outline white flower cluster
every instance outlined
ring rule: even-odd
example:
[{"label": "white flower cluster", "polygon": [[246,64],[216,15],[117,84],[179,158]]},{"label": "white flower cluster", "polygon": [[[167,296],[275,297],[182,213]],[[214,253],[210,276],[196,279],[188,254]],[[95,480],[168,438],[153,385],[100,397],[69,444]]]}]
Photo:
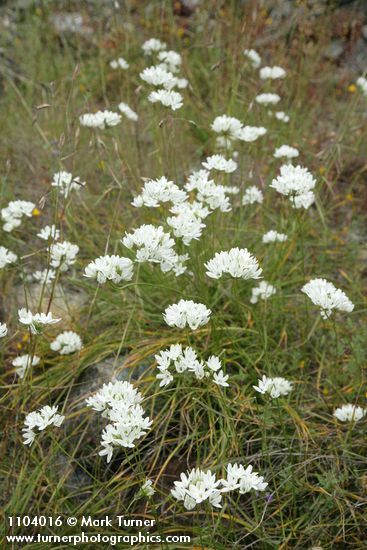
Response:
[{"label": "white flower cluster", "polygon": [[51,183],[51,186],[59,188],[60,194],[67,198],[72,190],[80,191],[83,186],[85,186],[85,182],[81,182],[79,177],[73,177],[72,174],[65,171],[61,171],[54,174],[53,179]]},{"label": "white flower cluster", "polygon": [[232,159],[227,159],[222,155],[216,154],[206,158],[207,159],[201,163],[208,171],[213,170],[222,171],[226,173],[230,173],[234,172],[237,168],[237,163]]},{"label": "white flower cluster", "polygon": [[215,118],[211,126],[212,130],[216,133],[220,134],[220,136],[217,140],[217,144],[220,146],[229,147],[235,139],[247,142],[251,142],[266,134],[267,130],[263,127],[243,126],[241,122],[237,118],[226,115],[222,115]]},{"label": "white flower cluster", "polygon": [[55,279],[56,275],[56,274],[55,270],[45,268],[47,269],[42,270],[38,270],[34,272],[32,276],[34,280],[35,280],[40,283],[45,284],[51,284],[54,279]]},{"label": "white flower cluster", "polygon": [[363,409],[362,407],[350,404],[346,404],[334,410],[333,416],[342,422],[356,422],[362,419],[367,413],[367,409]]},{"label": "white flower cluster", "polygon": [[280,175],[276,178],[272,180],[271,187],[281,194],[289,197],[294,208],[309,208],[314,201],[315,197],[313,192],[316,182],[311,173],[305,167],[299,166],[294,166],[290,164],[281,165],[280,171]]},{"label": "white flower cluster", "polygon": [[31,366],[35,366],[40,362],[40,358],[34,354],[32,358],[32,356],[28,354],[24,354],[15,358],[12,362],[12,366],[16,367],[16,373],[21,379],[25,377],[24,376],[26,372]]},{"label": "white flower cluster", "polygon": [[17,259],[17,255],[10,251],[6,248],[4,246],[0,246],[0,269],[4,268],[7,265],[14,263]]},{"label": "white flower cluster", "polygon": [[59,231],[53,223],[51,226],[48,225],[41,229],[39,233],[37,233],[37,236],[42,239],[47,241],[50,240],[58,240],[60,237],[60,229]]},{"label": "white flower cluster", "polygon": [[205,325],[208,323],[211,314],[211,310],[201,303],[195,303],[194,301],[181,299],[178,303],[168,306],[163,314],[164,320],[168,325],[173,327],[184,328],[188,325],[193,330]]},{"label": "white flower cluster", "polygon": [[[230,194],[232,189],[229,186],[217,185],[213,180],[209,179],[210,173],[206,170],[199,170],[194,172],[189,176],[188,181],[185,186],[186,190],[190,192],[195,190],[197,194],[196,200],[203,203],[212,210],[218,209],[223,212],[227,212],[231,210],[229,200],[226,194]],[[208,214],[201,216],[203,219]],[[236,187],[235,192],[240,191]]]},{"label": "white flower cluster", "polygon": [[199,381],[205,378],[212,377],[214,383],[225,387],[230,385],[227,383],[228,375],[224,375],[220,359],[216,356],[210,356],[206,362],[198,360],[197,353],[190,347],[182,348],[181,344],[176,344],[154,356],[157,363],[157,367],[160,371],[156,378],[160,380],[160,387],[168,386],[174,379],[172,372],[173,369],[176,373],[192,372]]},{"label": "white flower cluster", "polygon": [[160,102],[163,106],[171,108],[174,111],[181,108],[183,104],[183,99],[180,93],[173,90],[173,88],[187,88],[188,82],[185,78],[181,78],[177,75],[182,64],[182,58],[180,54],[174,51],[165,51],[165,44],[155,39],[151,39],[143,44],[143,49],[145,53],[154,54],[158,53],[156,60],[158,64],[145,68],[140,74],[140,78],[150,85],[155,87],[159,86],[159,89],[151,92],[148,97],[148,100],[153,103]]},{"label": "white flower cluster", "polygon": [[8,206],[2,209],[1,210],[1,217],[4,223],[3,228],[5,232],[10,232],[21,225],[22,219],[24,216],[31,217],[33,212],[35,208],[35,204],[29,201],[17,200],[9,202]]},{"label": "white flower cluster", "polygon": [[231,277],[246,279],[257,279],[261,277],[262,269],[259,267],[257,259],[246,249],[234,248],[228,251],[223,251],[216,253],[214,257],[205,264],[207,270],[206,273],[210,278],[218,279],[225,274],[229,274]]},{"label": "white flower cluster", "polygon": [[58,351],[62,355],[67,355],[79,351],[83,348],[83,344],[81,339],[79,335],[72,331],[64,331],[58,335],[54,341],[50,344],[50,348],[54,351]]},{"label": "white flower cluster", "polygon": [[174,487],[171,491],[172,496],[178,501],[181,501],[187,510],[191,510],[204,501],[208,501],[213,507],[221,508],[222,494],[234,490],[238,490],[240,494],[244,494],[253,490],[258,492],[266,489],[268,483],[264,481],[264,477],[253,471],[252,464],[245,468],[241,465],[236,463],[227,465],[227,478],[217,480],[216,475],[209,470],[205,471],[198,469],[193,469],[186,474],[181,473],[179,481],[174,481]]},{"label": "white flower cluster", "polygon": [[254,69],[259,68],[261,63],[261,58],[257,51],[253,49],[245,49],[243,52],[243,53],[251,62]]},{"label": "white flower cluster", "polygon": [[358,86],[363,94],[363,95],[367,96],[367,80],[366,78],[361,76],[361,77],[358,78],[356,82]]},{"label": "white flower cluster", "polygon": [[128,69],[130,65],[129,64],[123,57],[119,57],[118,59],[110,61],[110,67],[115,70],[120,68],[121,69],[126,70]]},{"label": "white flower cluster", "polygon": [[283,242],[287,241],[288,238],[286,234],[280,233],[274,230],[271,230],[264,234],[262,238],[262,242],[268,244],[268,243],[279,242]]},{"label": "white flower cluster", "polygon": [[259,104],[264,105],[273,105],[277,104],[280,100],[281,99],[279,95],[274,93],[264,93],[260,94],[255,97],[255,101]]},{"label": "white flower cluster", "polygon": [[[282,111],[277,111],[279,112],[275,112],[275,117],[276,119],[281,121],[285,123],[288,123],[290,119],[289,115]],[[270,114],[272,115],[272,113],[270,110]]]},{"label": "white flower cluster", "polygon": [[259,73],[260,77],[260,79],[264,80],[268,79],[273,80],[283,78],[286,76],[286,72],[282,67],[276,66],[270,67],[266,66],[261,68]]},{"label": "white flower cluster", "polygon": [[123,245],[130,249],[137,247],[136,260],[139,264],[143,262],[159,263],[162,271],[167,272],[172,271],[177,275],[184,273],[186,269],[184,262],[188,260],[188,255],[178,255],[174,249],[175,243],[169,233],[165,232],[162,226],[143,225],[130,233],[126,233],[122,240]]},{"label": "white flower cluster", "polygon": [[98,283],[103,284],[108,280],[109,280],[117,284],[123,280],[130,281],[133,276],[133,262],[128,258],[122,257],[115,255],[108,255],[97,258],[85,267],[84,276],[88,278],[96,279]]},{"label": "white flower cluster", "polygon": [[155,103],[159,102],[166,107],[170,107],[174,111],[180,109],[183,105],[183,100],[182,95],[178,92],[171,90],[160,89],[156,91],[153,91],[149,94],[148,99],[151,103]]},{"label": "white flower cluster", "polygon": [[337,288],[330,282],[322,278],[313,279],[303,286],[301,290],[309,297],[314,304],[320,307],[320,314],[323,319],[327,319],[331,314],[334,309],[343,312],[350,312],[354,310],[354,305],[342,290]]},{"label": "white flower cluster", "polygon": [[283,145],[280,147],[275,149],[273,156],[276,158],[280,158],[284,157],[288,159],[290,159],[295,158],[299,156],[299,150],[295,148],[287,145]]},{"label": "white flower cluster", "polygon": [[262,394],[269,394],[273,398],[277,398],[288,395],[292,391],[293,387],[292,383],[284,378],[280,377],[270,378],[263,374],[262,380],[258,380],[258,386],[252,386],[256,391]]},{"label": "white flower cluster", "polygon": [[25,428],[23,428],[23,435],[24,441],[22,442],[26,445],[31,445],[34,441],[36,434],[35,430],[42,431],[46,429],[49,426],[53,425],[57,427],[60,427],[65,417],[57,413],[58,407],[56,406],[51,407],[46,405],[37,411],[34,411],[28,414],[25,419]]},{"label": "white flower cluster", "polygon": [[242,201],[242,205],[249,205],[257,203],[262,204],[264,199],[262,191],[257,187],[255,186],[250,186],[245,190]]},{"label": "white flower cluster", "polygon": [[255,304],[257,303],[259,299],[264,300],[266,300],[276,293],[276,288],[272,285],[269,283],[265,281],[261,281],[258,286],[252,289],[252,295],[250,299],[251,304]]},{"label": "white flower cluster", "polygon": [[94,410],[102,413],[102,417],[107,418],[110,422],[103,430],[101,443],[104,449],[99,452],[100,457],[106,455],[108,463],[110,462],[115,447],[127,447],[131,448],[135,446],[135,441],[143,436],[152,424],[152,422],[149,418],[144,416],[145,412],[140,404],[143,398],[141,394],[128,381],[117,381],[112,383],[106,384],[95,394],[86,400],[87,406],[93,408]]},{"label": "white flower cluster", "polygon": [[171,202],[174,204],[180,203],[188,199],[187,193],[179,188],[178,186],[171,181],[168,181],[166,177],[162,177],[159,179],[146,181],[142,190],[141,194],[135,197],[132,203],[133,206],[140,207],[144,205],[150,207],[159,207],[161,203]]},{"label": "white flower cluster", "polygon": [[50,249],[51,265],[53,268],[58,269],[62,272],[67,271],[69,267],[75,263],[77,255],[79,251],[79,246],[71,243],[67,241],[57,242],[51,245]]},{"label": "white flower cluster", "polygon": [[129,105],[123,102],[120,102],[118,106],[118,108],[122,114],[123,113],[129,120],[136,122],[138,119],[139,118],[137,113],[131,109]]},{"label": "white flower cluster", "polygon": [[18,310],[19,323],[29,326],[32,334],[41,334],[45,326],[54,324],[59,322],[61,319],[57,318],[53,318],[52,312],[46,313],[38,313],[34,314],[29,310],[22,308]]},{"label": "white flower cluster", "polygon": [[98,111],[95,113],[87,113],[80,116],[79,119],[81,125],[86,127],[102,129],[118,125],[121,121],[121,116],[117,113],[107,110],[102,111]]},{"label": "white flower cluster", "polygon": [[151,38],[144,42],[142,46],[142,49],[145,55],[151,55],[158,52],[166,49],[167,45],[163,42],[158,39],[154,38]]},{"label": "white flower cluster", "polygon": [[6,336],[7,335],[8,331],[7,325],[4,323],[0,323],[0,338],[2,338]]}]

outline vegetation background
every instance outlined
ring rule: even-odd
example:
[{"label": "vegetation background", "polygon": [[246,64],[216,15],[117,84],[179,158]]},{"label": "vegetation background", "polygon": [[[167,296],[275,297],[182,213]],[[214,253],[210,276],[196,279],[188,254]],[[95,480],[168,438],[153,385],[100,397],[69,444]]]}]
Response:
[{"label": "vegetation background", "polygon": [[[130,515],[157,518],[160,532],[191,534],[193,548],[326,549],[366,549],[366,419],[352,428],[338,425],[331,416],[335,407],[348,402],[366,406],[365,320],[367,171],[366,130],[367,102],[354,85],[367,66],[367,19],[365,2],[273,1],[54,1],[13,1],[0,5],[0,206],[14,199],[33,200],[39,210],[23,229],[11,234],[1,233],[1,243],[17,253],[22,263],[0,271],[1,315],[12,330],[6,346],[1,347],[1,507],[5,515]],[[213,213],[201,240],[190,245],[190,267],[196,277],[165,275],[150,265],[142,265],[131,284],[99,286],[81,276],[86,263],[105,253],[123,254],[120,236],[143,223],[162,223],[164,209],[134,209],[130,203],[145,179],[166,176],[181,186],[207,155],[214,153],[215,139],[209,127],[215,117],[225,113],[269,130],[263,139],[238,147],[240,168],[224,181],[242,188],[258,184],[266,193],[263,206],[242,207],[239,202],[229,214]],[[15,321],[19,303],[36,303],[40,295],[25,275],[41,267],[45,257],[35,233],[52,221],[61,227],[63,237],[81,247],[76,265],[54,288],[52,309],[62,313],[64,327],[80,333],[85,347],[80,353],[60,358],[48,349],[54,330],[38,341],[37,353],[43,360],[25,384],[15,376],[11,362],[17,354],[29,352],[30,341]],[[145,397],[144,406],[154,422],[151,431],[133,450],[115,455],[109,466],[98,454],[102,423],[85,407],[84,398],[114,377],[133,380]],[[222,510],[184,510],[170,497],[170,490],[182,471],[197,466],[220,473],[232,461],[252,463],[269,484],[269,492],[227,498]],[[184,108],[172,114],[148,102],[139,73],[147,64],[140,47],[149,37],[158,37],[184,56],[183,73],[191,85],[184,92]],[[220,354],[232,386],[226,390],[184,379],[162,390],[157,385],[153,354],[175,342],[193,346],[204,355]],[[236,246],[248,247],[260,261],[266,277],[279,291],[268,303],[250,304],[251,285],[240,281],[208,283],[203,264],[217,252]],[[280,165],[271,153],[284,142],[301,150],[300,160],[317,178],[317,205],[302,213],[296,213],[268,188]],[[302,284],[315,276],[327,278],[343,289],[357,306],[352,314],[325,322],[300,292]],[[203,302],[214,311],[211,323],[193,334],[164,326],[162,310],[182,298]],[[22,446],[21,429],[25,413],[52,402],[68,416],[62,427],[29,448]],[[136,124],[127,120],[109,131],[94,133],[79,127],[80,114],[117,106],[123,100],[140,114]],[[285,376],[296,385],[288,399],[268,402],[254,395],[252,387],[263,374]],[[87,182],[86,189],[63,204],[49,186],[53,174],[63,168]],[[245,48],[257,49],[266,65],[280,65],[287,70],[287,79],[264,85],[242,55]],[[290,124],[281,124],[267,115],[267,109],[252,102],[257,93],[271,90],[282,95],[281,108],[290,115]],[[273,227],[288,234],[287,243],[263,245],[261,235]],[[136,497],[145,475],[153,480],[157,493],[150,502]],[[121,55],[131,63],[129,71],[113,71],[108,63]],[[78,13],[76,30],[63,27],[66,14]]]}]

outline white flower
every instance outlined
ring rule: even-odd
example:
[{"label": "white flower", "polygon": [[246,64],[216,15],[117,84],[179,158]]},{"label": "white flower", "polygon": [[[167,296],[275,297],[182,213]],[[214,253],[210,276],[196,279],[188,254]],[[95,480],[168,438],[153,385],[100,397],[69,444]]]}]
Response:
[{"label": "white flower", "polygon": [[[213,180],[209,180],[209,172],[205,170],[200,170],[192,173],[189,177],[188,181],[185,186],[186,190],[189,191],[197,190],[197,200],[208,205],[211,210],[219,209],[223,212],[227,212],[231,210],[231,208],[228,197],[226,195],[230,189],[229,187],[215,184]],[[202,218],[209,214],[201,215],[199,216]]]},{"label": "white flower", "polygon": [[164,107],[169,107],[173,110],[177,110],[183,106],[183,99],[180,93],[170,90],[159,89],[159,90],[151,92],[148,97],[148,100],[153,103],[160,102]]},{"label": "white flower", "polygon": [[316,182],[311,173],[305,167],[299,166],[294,166],[290,164],[281,165],[280,171],[280,175],[271,182],[270,187],[274,188],[278,192],[286,196],[296,197],[308,193],[314,189]]},{"label": "white flower", "polygon": [[361,77],[358,78],[356,82],[358,86],[361,90],[363,94],[363,95],[367,96],[367,80],[366,78],[361,76]]},{"label": "white flower", "polygon": [[263,202],[263,194],[261,190],[257,187],[255,186],[251,186],[245,190],[242,201],[242,205],[248,205],[256,203],[262,204]]},{"label": "white flower", "polygon": [[31,202],[27,201],[19,200],[9,202],[8,207],[1,209],[1,217],[4,222],[3,229],[7,232],[11,232],[15,228],[21,226],[22,216],[31,217],[34,209],[35,209],[35,204]]},{"label": "white flower", "polygon": [[37,233],[37,236],[42,239],[47,241],[52,239],[53,240],[58,240],[60,236],[60,230],[58,230],[54,224],[50,226],[48,225],[41,229],[39,233]]},{"label": "white flower", "polygon": [[235,139],[236,133],[242,128],[242,124],[237,118],[226,115],[222,115],[215,118],[211,126],[212,130],[217,133],[221,134],[225,134],[227,136],[231,139]]},{"label": "white flower", "polygon": [[216,253],[214,257],[205,264],[207,270],[206,273],[209,277],[218,279],[224,275],[222,274],[228,274],[235,278],[252,279],[257,279],[261,277],[262,270],[259,266],[256,258],[246,249],[234,248],[228,251],[223,251]]},{"label": "white flower", "polygon": [[277,292],[274,286],[269,283],[265,281],[261,281],[258,286],[252,289],[252,295],[250,301],[253,305],[257,303],[259,299],[266,300]]},{"label": "white flower", "polygon": [[202,162],[202,165],[208,170],[212,170],[214,169],[219,171],[223,171],[226,173],[230,173],[234,172],[237,168],[237,163],[231,159],[227,159],[221,155],[216,154],[206,158],[206,161]]},{"label": "white flower", "polygon": [[112,69],[116,69],[120,68],[124,70],[128,69],[130,65],[129,64],[123,57],[119,57],[117,60],[113,60],[110,62],[110,66]]},{"label": "white flower", "polygon": [[79,335],[72,331],[64,331],[56,337],[56,339],[50,344],[50,348],[54,351],[59,351],[60,355],[65,355],[73,353],[82,349],[83,347],[82,341]]},{"label": "white flower", "polygon": [[264,491],[268,485],[268,483],[264,481],[264,477],[253,471],[253,467],[251,464],[245,469],[243,465],[235,463],[227,465],[227,479],[221,479],[222,488],[222,492],[227,492],[239,489],[240,494],[246,493],[252,490],[257,491]]},{"label": "white flower", "polygon": [[184,202],[188,197],[187,193],[179,188],[178,186],[171,181],[168,181],[166,177],[162,177],[159,179],[146,181],[140,195],[136,196],[132,204],[136,207],[140,207],[144,205],[150,207],[159,207],[160,203],[171,202],[174,204]]},{"label": "white flower", "polygon": [[330,282],[322,278],[316,278],[304,285],[301,290],[309,297],[314,304],[320,307],[320,314],[323,319],[327,319],[331,314],[333,309],[343,312],[350,312],[354,310],[354,305],[342,290],[338,289]]},{"label": "white flower", "polygon": [[289,115],[282,111],[279,111],[275,113],[275,117],[276,119],[281,121],[285,123],[288,123],[290,119]]},{"label": "white flower", "polygon": [[245,126],[236,132],[235,137],[236,139],[247,142],[252,142],[256,140],[267,133],[267,129],[263,127],[247,126]]},{"label": "white flower", "polygon": [[40,358],[39,357],[35,355],[32,358],[29,354],[25,354],[15,358],[12,362],[12,366],[17,367],[16,370],[16,374],[22,379],[24,376],[26,371],[30,366],[34,366],[38,364],[40,362]]},{"label": "white flower", "polygon": [[103,111],[98,111],[95,113],[90,113],[84,114],[79,117],[80,123],[82,126],[94,128],[105,129],[106,127],[110,127],[115,126],[121,122],[121,116],[117,113],[107,110]]},{"label": "white flower", "polygon": [[214,383],[221,386],[226,387],[230,386],[229,385],[227,382],[227,381],[229,377],[228,375],[224,375],[224,372],[221,370],[217,371],[219,372],[214,373],[213,378]]},{"label": "white flower", "polygon": [[262,394],[269,394],[273,398],[277,398],[281,396],[286,396],[292,391],[293,387],[292,383],[285,379],[281,377],[269,378],[263,374],[262,380],[258,380],[258,386],[252,386],[256,391]]},{"label": "white flower", "polygon": [[283,145],[280,147],[275,149],[273,156],[276,158],[280,158],[285,157],[289,159],[295,158],[299,156],[299,152],[296,148],[288,146],[289,145]]},{"label": "white flower", "polygon": [[52,269],[45,269],[41,271],[38,270],[33,273],[33,278],[38,282],[44,284],[50,284],[54,280],[56,276],[56,272]]},{"label": "white flower", "polygon": [[266,79],[272,79],[272,80],[276,79],[283,78],[286,76],[286,72],[282,67],[276,66],[270,67],[266,66],[266,67],[261,68],[259,74],[261,79],[265,80]]},{"label": "white flower", "polygon": [[166,43],[163,42],[158,39],[155,38],[151,38],[143,43],[142,48],[145,55],[147,55],[167,49],[166,48]]},{"label": "white flower", "polygon": [[173,271],[177,276],[185,272],[186,268],[183,264],[188,260],[188,255],[178,255],[174,249],[175,243],[170,234],[164,231],[162,226],[157,227],[149,224],[143,225],[136,229],[131,233],[126,233],[122,240],[123,245],[130,249],[137,247],[136,260],[139,263],[148,262],[160,264],[161,269],[164,273]]},{"label": "white flower", "polygon": [[177,344],[155,355],[155,358],[159,372],[156,376],[160,383],[161,388],[168,385],[174,380],[172,369],[179,374],[186,372],[193,373],[198,380],[211,377],[214,383],[224,386],[228,386],[228,374],[226,377],[221,369],[221,362],[218,356],[212,356],[206,361],[199,360],[196,352],[190,346],[183,349],[181,345]]},{"label": "white flower", "polygon": [[167,307],[163,315],[165,322],[170,326],[175,326],[179,328],[183,328],[187,325],[193,330],[194,330],[208,323],[211,314],[211,310],[201,303],[196,303],[191,300],[185,300],[181,299],[177,304],[173,304]]},{"label": "white flower", "polygon": [[4,268],[7,265],[13,263],[17,260],[17,255],[10,251],[6,248],[4,246],[0,246],[0,269]]},{"label": "white flower", "polygon": [[261,62],[261,58],[259,54],[253,49],[245,49],[243,52],[243,53],[252,63],[253,68],[257,68],[260,66]]},{"label": "white flower", "polygon": [[149,498],[155,494],[155,489],[154,489],[152,480],[148,479],[143,483],[143,484],[140,489],[139,494],[142,496]]},{"label": "white flower", "polygon": [[157,66],[152,66],[144,69],[140,74],[140,78],[149,84],[153,86],[163,86],[164,88],[171,87],[174,82],[174,75],[169,71],[161,67]]},{"label": "white flower", "polygon": [[340,407],[335,410],[333,414],[334,417],[343,422],[356,422],[360,420],[367,414],[367,410],[361,407],[350,404],[348,404]]},{"label": "white flower", "polygon": [[47,313],[38,313],[34,314],[29,310],[25,308],[18,309],[19,322],[30,327],[32,334],[41,334],[45,326],[57,323],[62,319],[54,319],[51,312]]},{"label": "white flower", "polygon": [[273,105],[277,104],[280,100],[281,99],[279,95],[278,94],[270,93],[264,93],[257,96],[256,95],[255,101],[260,104],[267,105]]},{"label": "white flower", "polygon": [[118,106],[118,108],[129,120],[136,121],[138,120],[138,114],[129,107],[130,106],[123,102],[120,102]]},{"label": "white flower", "polygon": [[7,335],[8,331],[7,325],[4,323],[0,323],[0,338],[2,338],[6,336]]},{"label": "white flower", "polygon": [[179,68],[182,63],[182,58],[180,54],[176,52],[171,50],[172,51],[161,51],[158,55],[158,59],[162,64],[166,66],[168,70],[174,73],[179,70]]},{"label": "white flower", "polygon": [[269,231],[263,235],[262,240],[263,243],[284,242],[288,239],[287,235],[282,233],[280,233],[274,230]]},{"label": "white flower", "polygon": [[31,445],[34,440],[36,435],[35,430],[42,431],[49,426],[53,425],[57,427],[60,427],[65,417],[61,415],[57,414],[58,407],[56,406],[52,407],[46,406],[36,411],[34,411],[28,414],[25,419],[25,428],[23,428],[23,435],[24,441],[22,442],[26,445]]},{"label": "white flower", "polygon": [[52,267],[61,269],[59,271],[67,271],[69,267],[75,263],[77,255],[79,251],[79,246],[66,241],[61,242],[57,242],[51,245],[50,249],[51,265]]},{"label": "white flower", "polygon": [[85,277],[96,279],[98,283],[103,284],[108,280],[110,280],[117,284],[123,280],[130,281],[133,276],[133,262],[128,258],[122,257],[115,255],[111,256],[107,255],[97,258],[88,264],[85,269],[84,274]]},{"label": "white flower", "polygon": [[199,469],[192,469],[187,475],[181,472],[180,481],[174,481],[174,487],[171,491],[172,496],[179,501],[183,501],[184,507],[188,510],[192,510],[196,505],[208,500],[211,505],[218,508],[221,508],[221,491],[217,488],[220,484],[220,480],[217,480],[215,475],[209,470],[205,472]]},{"label": "white flower", "polygon": [[108,462],[110,462],[115,447],[126,447],[131,448],[135,446],[135,441],[143,436],[152,424],[152,422],[149,418],[144,416],[145,412],[139,403],[142,401],[142,395],[128,382],[117,381],[113,383],[104,384],[102,388],[95,394],[86,400],[87,406],[91,407],[95,410],[102,413],[102,417],[107,418],[110,423],[106,425],[102,433],[102,442],[103,450],[99,452],[100,456],[106,456]]},{"label": "white flower", "polygon": [[184,209],[175,216],[167,218],[167,224],[173,229],[173,233],[176,237],[182,238],[184,245],[189,245],[192,240],[198,240],[202,233],[202,229],[206,226],[200,219],[188,209]]},{"label": "white flower", "polygon": [[83,186],[85,186],[85,182],[81,182],[79,177],[73,177],[72,174],[65,171],[61,171],[54,174],[53,179],[51,183],[51,186],[59,188],[60,194],[67,198],[72,190],[80,191]]},{"label": "white flower", "polygon": [[309,192],[299,194],[292,197],[290,199],[293,207],[297,209],[301,208],[308,209],[315,201],[315,196],[313,192],[311,191],[307,191]]}]

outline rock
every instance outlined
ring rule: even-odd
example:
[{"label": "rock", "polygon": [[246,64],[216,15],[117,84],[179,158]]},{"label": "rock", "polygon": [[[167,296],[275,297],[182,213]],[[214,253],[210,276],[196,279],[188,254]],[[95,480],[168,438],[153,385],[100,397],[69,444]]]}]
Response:
[{"label": "rock", "polygon": [[[63,327],[69,328],[71,324],[80,319],[82,310],[86,305],[88,301],[88,296],[83,290],[68,288],[58,284],[56,284],[50,310],[54,317],[63,319],[57,326],[58,328]],[[4,297],[4,309],[7,316],[17,316],[17,309],[27,307],[33,312],[37,312],[42,290],[42,284],[38,283],[32,283],[23,287],[23,285],[17,285],[12,293],[12,297]],[[48,285],[45,290],[41,305],[40,311],[45,312],[48,307],[52,285]]]}]

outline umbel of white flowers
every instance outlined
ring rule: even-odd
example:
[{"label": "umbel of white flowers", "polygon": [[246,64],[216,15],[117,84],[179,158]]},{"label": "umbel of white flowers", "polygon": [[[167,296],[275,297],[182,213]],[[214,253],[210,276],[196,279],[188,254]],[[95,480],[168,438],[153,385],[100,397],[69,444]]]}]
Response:
[{"label": "umbel of white flowers", "polygon": [[334,309],[343,312],[352,312],[355,306],[342,290],[337,288],[330,282],[322,278],[311,279],[313,280],[303,286],[301,290],[309,297],[314,304],[320,307],[320,313],[322,318],[325,319],[329,318]]},{"label": "umbel of white flowers", "polygon": [[175,326],[179,328],[183,328],[187,325],[193,330],[194,330],[208,323],[211,314],[211,310],[201,303],[196,303],[191,300],[185,300],[181,299],[177,304],[173,304],[167,307],[164,312],[163,315],[165,322],[170,326]]},{"label": "umbel of white flowers", "polygon": [[227,274],[235,278],[241,278],[246,280],[251,279],[259,279],[263,269],[259,267],[257,259],[246,249],[234,248],[228,251],[223,251],[216,253],[214,257],[205,264],[207,270],[206,273],[209,277],[218,279],[225,274]]},{"label": "umbel of white flowers", "polygon": [[194,509],[197,505],[207,501],[215,508],[221,508],[222,494],[237,490],[241,494],[245,494],[253,490],[258,492],[266,489],[268,483],[264,482],[264,478],[254,471],[251,464],[245,469],[243,465],[235,463],[227,465],[227,477],[223,479],[217,479],[215,474],[210,471],[204,471],[198,468],[192,470],[186,474],[181,472],[180,480],[174,482],[174,487],[171,491],[172,496],[177,500],[183,502],[184,507],[188,510]]},{"label": "umbel of white flowers", "polygon": [[205,362],[198,359],[197,354],[191,347],[182,348],[181,344],[175,344],[155,355],[158,370],[160,371],[156,378],[160,380],[160,387],[168,386],[174,379],[174,373],[180,374],[186,372],[192,372],[198,380],[208,378],[212,378],[213,382],[220,386],[230,386],[227,382],[229,376],[224,374],[219,357],[212,355]]},{"label": "umbel of white flowers", "polygon": [[51,406],[46,406],[36,411],[34,411],[28,414],[25,419],[23,431],[24,445],[31,445],[36,437],[36,430],[41,431],[45,430],[49,426],[53,425],[59,428],[65,417],[57,413],[58,408],[57,406],[49,407]]},{"label": "umbel of white flowers", "polygon": [[102,413],[102,417],[107,418],[109,422],[103,430],[101,443],[103,448],[98,454],[107,456],[107,462],[110,462],[115,447],[126,447],[131,448],[135,446],[135,441],[143,436],[150,427],[152,422],[149,418],[144,416],[145,412],[140,404],[143,398],[141,394],[128,381],[117,381],[112,383],[106,384],[97,392],[86,400],[87,406],[92,408],[96,411]]}]

